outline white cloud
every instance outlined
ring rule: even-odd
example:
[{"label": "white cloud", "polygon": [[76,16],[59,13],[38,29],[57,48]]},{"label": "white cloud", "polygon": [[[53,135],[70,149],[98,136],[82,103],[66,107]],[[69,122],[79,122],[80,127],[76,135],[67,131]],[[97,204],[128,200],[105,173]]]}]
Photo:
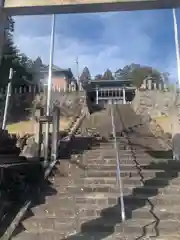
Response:
[{"label": "white cloud", "polygon": [[[59,66],[63,68],[71,67],[75,72],[75,60],[78,55],[79,57],[79,64],[82,71],[83,66],[88,66],[92,74],[100,73],[109,68],[113,70],[113,71],[117,68],[129,63],[130,62],[140,61],[141,57],[143,53],[148,51],[148,48],[144,47],[141,51],[138,51],[138,57],[135,51],[133,55],[129,55],[132,49],[130,47],[128,52],[124,52],[123,48],[126,46],[122,47],[115,45],[90,45],[82,42],[78,40],[72,40],[63,36],[58,34],[56,37],[57,40],[55,45],[54,58],[54,63]],[[16,38],[16,42],[21,51],[26,53],[26,54],[34,59],[38,56],[41,56],[42,60],[46,63],[48,63],[49,56],[50,36],[36,37],[32,38],[24,35],[20,35]],[[117,52],[121,53],[117,56]]]},{"label": "white cloud", "polygon": [[[148,29],[153,30],[158,20],[159,19],[148,18],[145,14],[139,13],[141,14],[136,13],[134,16],[127,13],[128,18],[126,17],[124,12],[122,16],[120,16],[116,13],[107,14],[87,15],[90,19],[94,17],[103,24],[103,31],[101,28],[102,34],[102,42],[98,40],[94,39],[90,41],[87,41],[76,36],[74,37],[67,34],[62,34],[59,30],[56,35],[54,59],[54,63],[60,67],[65,68],[71,67],[75,74],[76,70],[75,60],[78,55],[79,61],[80,71],[84,66],[88,66],[93,76],[94,74],[101,73],[108,68],[109,68],[113,71],[120,67],[133,62],[144,64],[150,64],[154,66],[159,67],[164,71],[170,71],[176,78],[176,66],[174,58],[174,53],[166,54],[169,56],[163,64],[157,59],[152,59],[153,44],[154,44],[150,34],[148,33]],[[16,43],[21,50],[34,59],[40,55],[45,63],[48,63],[49,57],[50,35],[46,33],[41,36],[38,32],[38,29],[34,29],[36,33],[35,35],[30,34],[24,33],[19,29],[15,34],[14,38]],[[63,24],[64,29],[68,28],[68,18],[66,18],[63,23],[60,22],[61,26]],[[44,28],[43,21],[42,24],[38,24],[38,28]],[[27,22],[23,25],[21,21],[21,30],[23,26],[27,27]],[[98,29],[89,29],[89,31],[94,31]],[[20,23],[19,19],[16,24]],[[74,33],[75,29],[72,29]],[[48,32],[50,33],[50,28]]]}]

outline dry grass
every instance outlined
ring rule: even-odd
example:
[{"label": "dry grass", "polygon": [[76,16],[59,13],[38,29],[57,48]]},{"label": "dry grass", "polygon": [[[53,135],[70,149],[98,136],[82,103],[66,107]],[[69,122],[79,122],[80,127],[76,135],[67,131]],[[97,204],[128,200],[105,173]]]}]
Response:
[{"label": "dry grass", "polygon": [[170,133],[172,132],[171,121],[170,117],[166,116],[162,116],[158,117],[154,118],[154,119],[158,125],[162,128],[165,133]]},{"label": "dry grass", "polygon": [[[30,134],[34,134],[36,131],[36,126],[35,122],[31,120],[32,121],[28,120],[30,121],[22,121],[17,123],[11,124],[8,125],[7,128],[10,134],[17,134],[21,136],[23,136],[23,135],[28,133]],[[60,123],[60,130],[62,130],[66,129],[69,125],[71,121],[71,118],[61,118]]]}]

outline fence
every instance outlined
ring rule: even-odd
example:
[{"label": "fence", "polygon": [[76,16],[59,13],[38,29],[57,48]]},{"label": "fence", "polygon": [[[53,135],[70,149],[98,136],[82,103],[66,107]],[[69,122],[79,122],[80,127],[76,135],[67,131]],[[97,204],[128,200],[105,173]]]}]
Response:
[{"label": "fence", "polygon": [[145,79],[144,81],[143,79],[143,84],[141,85],[140,90],[160,90],[167,91],[169,90],[167,85],[164,83],[156,83],[152,81],[154,80],[150,79]]},{"label": "fence", "polygon": [[[24,86],[26,87],[13,88],[12,90],[12,94],[24,94],[28,93],[29,94],[36,94],[42,92],[46,92],[47,87],[37,86]],[[142,86],[141,84],[140,90],[162,90],[167,91],[169,90],[167,85],[163,83],[155,83],[150,79],[146,80],[144,80]],[[81,84],[79,84],[78,89],[73,85],[67,86],[69,87],[61,88],[53,87],[52,90],[52,92],[58,92],[62,93],[69,92],[74,92],[78,90],[80,91],[84,91]],[[0,88],[0,96],[5,95],[7,91],[7,87],[3,87],[5,88]],[[120,86],[119,89],[121,88]]]},{"label": "fence", "polygon": [[[45,86],[46,87],[41,86],[37,86],[33,85],[32,87],[31,85],[29,86],[20,87],[16,88],[12,88],[12,94],[24,94],[28,93],[33,94],[33,93],[35,94],[46,91],[47,87]],[[73,92],[77,91],[77,88],[74,86],[70,86],[67,88],[57,88],[53,87],[52,90],[54,92]],[[0,96],[5,95],[7,91],[7,87],[3,87],[5,88],[0,88]],[[79,85],[79,90],[82,91],[83,91],[83,89],[81,85]]]}]

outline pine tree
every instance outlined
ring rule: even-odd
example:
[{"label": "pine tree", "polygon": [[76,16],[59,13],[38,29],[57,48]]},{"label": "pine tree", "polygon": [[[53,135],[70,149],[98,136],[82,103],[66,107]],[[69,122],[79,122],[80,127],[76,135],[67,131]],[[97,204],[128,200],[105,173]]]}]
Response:
[{"label": "pine tree", "polygon": [[104,80],[114,80],[114,78],[112,73],[108,68],[104,73],[103,77],[101,78]]},{"label": "pine tree", "polygon": [[13,79],[13,85],[19,86],[20,85],[25,85],[28,83],[23,80],[27,79],[32,82],[32,74],[30,70],[32,66],[28,66],[30,62],[30,60],[25,54],[21,54],[17,48],[14,44],[13,39],[14,26],[14,22],[12,18],[10,17],[9,16],[7,23],[7,27],[5,30],[5,43],[3,49],[3,54],[0,66],[0,79],[1,79],[0,83],[0,87],[2,87],[6,86],[8,81],[9,73],[10,68],[13,68],[14,72]]},{"label": "pine tree", "polygon": [[101,80],[102,79],[102,75],[101,74],[97,74],[95,77],[95,80]]},{"label": "pine tree", "polygon": [[125,84],[127,85],[131,85],[131,84],[137,87],[140,87],[142,84],[144,79],[148,77],[152,78],[152,82],[157,83],[157,84],[162,82],[163,81],[162,74],[158,70],[153,68],[149,66],[143,66],[139,64],[129,64],[131,65],[127,65],[123,68],[122,69],[118,69],[115,73],[115,79],[118,80],[125,81],[123,80],[129,81]]},{"label": "pine tree", "polygon": [[91,79],[91,75],[89,70],[88,67],[85,67],[82,72],[82,73],[80,77],[80,81],[84,87]]},{"label": "pine tree", "polygon": [[41,75],[41,68],[44,66],[42,61],[40,57],[39,57],[33,62],[32,67],[33,79],[33,83],[34,81],[37,85],[38,84],[40,83]]}]

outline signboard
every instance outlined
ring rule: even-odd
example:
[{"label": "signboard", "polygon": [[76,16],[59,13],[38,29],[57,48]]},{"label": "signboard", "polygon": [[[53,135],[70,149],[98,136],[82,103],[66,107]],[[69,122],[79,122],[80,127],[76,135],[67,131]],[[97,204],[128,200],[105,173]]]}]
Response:
[{"label": "signboard", "polygon": [[171,8],[180,6],[180,0],[4,0],[3,10],[7,12],[12,15],[20,15],[29,14],[33,15],[38,14],[74,13],[97,12],[119,11],[136,10],[154,9],[163,8]]}]

